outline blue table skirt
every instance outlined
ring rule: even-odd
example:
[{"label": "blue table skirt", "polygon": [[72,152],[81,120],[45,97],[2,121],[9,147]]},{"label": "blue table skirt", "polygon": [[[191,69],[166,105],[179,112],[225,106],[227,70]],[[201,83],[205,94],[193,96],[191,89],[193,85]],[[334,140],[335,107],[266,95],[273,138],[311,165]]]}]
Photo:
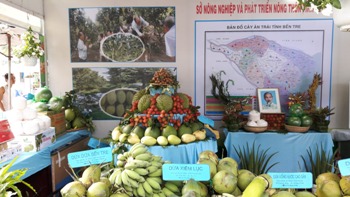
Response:
[{"label": "blue table skirt", "polygon": [[273,132],[254,133],[248,132],[228,132],[224,131],[227,135],[224,143],[227,150],[227,156],[234,158],[238,162],[240,161],[233,147],[240,148],[246,147],[247,143],[251,148],[255,141],[255,147],[261,144],[260,150],[266,150],[270,148],[266,155],[270,155],[277,151],[277,155],[273,156],[269,163],[270,165],[277,162],[280,162],[272,168],[269,172],[305,172],[306,170],[301,156],[308,160],[308,151],[310,146],[314,156],[315,155],[316,147],[323,148],[331,157],[333,153],[333,141],[330,133],[309,132],[305,133],[295,133],[289,132],[285,134]]},{"label": "blue table skirt", "polygon": [[[27,172],[26,173],[22,178],[24,179],[47,167],[51,165],[51,153],[58,149],[70,144],[73,141],[78,139],[82,137],[82,136],[86,136],[90,134],[88,131],[82,130],[81,131],[69,132],[61,136],[59,136],[53,144],[37,152],[24,152],[20,154],[18,158],[14,164],[10,169],[10,171],[12,170],[19,169],[28,168]],[[11,160],[1,163],[0,162],[0,167],[1,167],[6,164],[8,164]]]},{"label": "blue table skirt", "polygon": [[149,150],[152,154],[160,156],[165,160],[171,161],[171,163],[178,164],[196,164],[198,160],[199,156],[200,153],[206,150],[210,150],[216,153],[218,150],[217,144],[217,140],[213,139],[208,139],[210,140],[194,142],[187,144],[182,144],[175,146],[164,146],[166,147],[158,146],[152,146],[148,147]]}]

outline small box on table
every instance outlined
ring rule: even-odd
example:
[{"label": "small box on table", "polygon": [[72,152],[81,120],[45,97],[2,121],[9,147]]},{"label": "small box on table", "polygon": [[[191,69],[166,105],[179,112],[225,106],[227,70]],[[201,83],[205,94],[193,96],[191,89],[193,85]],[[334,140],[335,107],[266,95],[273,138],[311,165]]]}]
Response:
[{"label": "small box on table", "polygon": [[22,142],[23,151],[26,152],[35,152],[39,151],[55,142],[56,140],[55,127],[50,127],[50,128],[44,131],[31,135],[20,135],[16,136],[16,139]]},{"label": "small box on table", "polygon": [[267,130],[274,131],[279,131],[284,130],[285,118],[285,114],[283,113],[261,113],[261,119],[263,119],[268,122],[268,126]]}]

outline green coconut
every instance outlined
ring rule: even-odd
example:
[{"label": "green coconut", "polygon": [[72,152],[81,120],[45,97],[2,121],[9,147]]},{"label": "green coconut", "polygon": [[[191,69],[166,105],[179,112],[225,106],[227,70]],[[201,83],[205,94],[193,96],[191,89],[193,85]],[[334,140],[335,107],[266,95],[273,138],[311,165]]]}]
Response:
[{"label": "green coconut", "polygon": [[92,165],[90,166],[84,170],[81,179],[82,182],[87,188],[90,187],[93,183],[101,181],[100,180],[101,174],[101,170],[100,166],[96,165]]},{"label": "green coconut", "polygon": [[74,181],[65,185],[60,191],[62,197],[80,197],[85,196],[86,190],[85,186],[79,181]]},{"label": "green coconut", "polygon": [[218,164],[217,167],[218,171],[225,170],[232,172],[235,176],[238,176],[238,164],[233,158],[229,157],[224,157],[226,158],[221,159]]},{"label": "green coconut", "polygon": [[343,176],[340,180],[339,184],[341,188],[342,192],[343,190],[344,195],[350,195],[350,176]]},{"label": "green coconut", "polygon": [[274,197],[294,197],[296,196],[292,193],[288,191],[279,191],[279,192],[271,196]]},{"label": "green coconut", "polygon": [[246,188],[256,176],[251,171],[244,169],[240,169],[238,172],[238,174],[237,179],[238,177],[238,182],[237,184],[241,191],[244,191]]},{"label": "green coconut", "polygon": [[342,197],[342,192],[338,182],[334,180],[325,180],[322,184],[318,185],[317,184],[316,195],[319,197]]},{"label": "green coconut", "polygon": [[109,189],[106,183],[104,182],[94,182],[88,189],[86,195],[88,197],[109,197]]},{"label": "green coconut", "polygon": [[234,192],[237,186],[237,178],[233,173],[226,170],[222,170],[218,172],[217,172],[212,179],[213,184],[213,188],[217,193],[221,194],[226,193],[230,193]]}]

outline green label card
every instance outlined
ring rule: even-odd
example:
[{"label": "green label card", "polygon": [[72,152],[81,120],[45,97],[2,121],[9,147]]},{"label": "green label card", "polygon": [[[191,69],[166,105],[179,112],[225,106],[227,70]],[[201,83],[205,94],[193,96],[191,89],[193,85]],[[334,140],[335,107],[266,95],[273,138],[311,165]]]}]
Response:
[{"label": "green label card", "polygon": [[312,173],[308,172],[301,172],[297,173],[267,173],[272,177],[273,183],[272,188],[312,188]]},{"label": "green label card", "polygon": [[68,162],[71,168],[73,168],[87,166],[94,164],[98,164],[105,163],[112,161],[112,151],[111,147],[107,147],[103,148],[100,148],[91,150],[81,151],[70,153],[68,155]]},{"label": "green label card", "polygon": [[350,159],[343,159],[338,161],[338,165],[340,172],[342,176],[346,176],[350,175]]},{"label": "green label card", "polygon": [[163,180],[185,181],[188,180],[193,179],[197,181],[208,181],[210,178],[210,170],[209,165],[205,164],[163,164],[162,168]]}]

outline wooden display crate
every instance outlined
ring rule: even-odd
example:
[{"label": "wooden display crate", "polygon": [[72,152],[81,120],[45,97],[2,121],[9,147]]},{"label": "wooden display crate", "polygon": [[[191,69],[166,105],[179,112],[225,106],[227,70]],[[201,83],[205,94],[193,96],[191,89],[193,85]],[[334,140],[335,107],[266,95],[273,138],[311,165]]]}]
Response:
[{"label": "wooden display crate", "polygon": [[261,113],[261,119],[263,119],[268,122],[268,126],[267,130],[274,131],[279,131],[284,130],[285,118],[285,114],[283,113]]},{"label": "wooden display crate", "polygon": [[51,120],[51,127],[55,127],[56,137],[61,135],[66,131],[66,127],[65,116],[64,110],[60,112],[49,111],[43,112],[40,113],[47,115]]}]

